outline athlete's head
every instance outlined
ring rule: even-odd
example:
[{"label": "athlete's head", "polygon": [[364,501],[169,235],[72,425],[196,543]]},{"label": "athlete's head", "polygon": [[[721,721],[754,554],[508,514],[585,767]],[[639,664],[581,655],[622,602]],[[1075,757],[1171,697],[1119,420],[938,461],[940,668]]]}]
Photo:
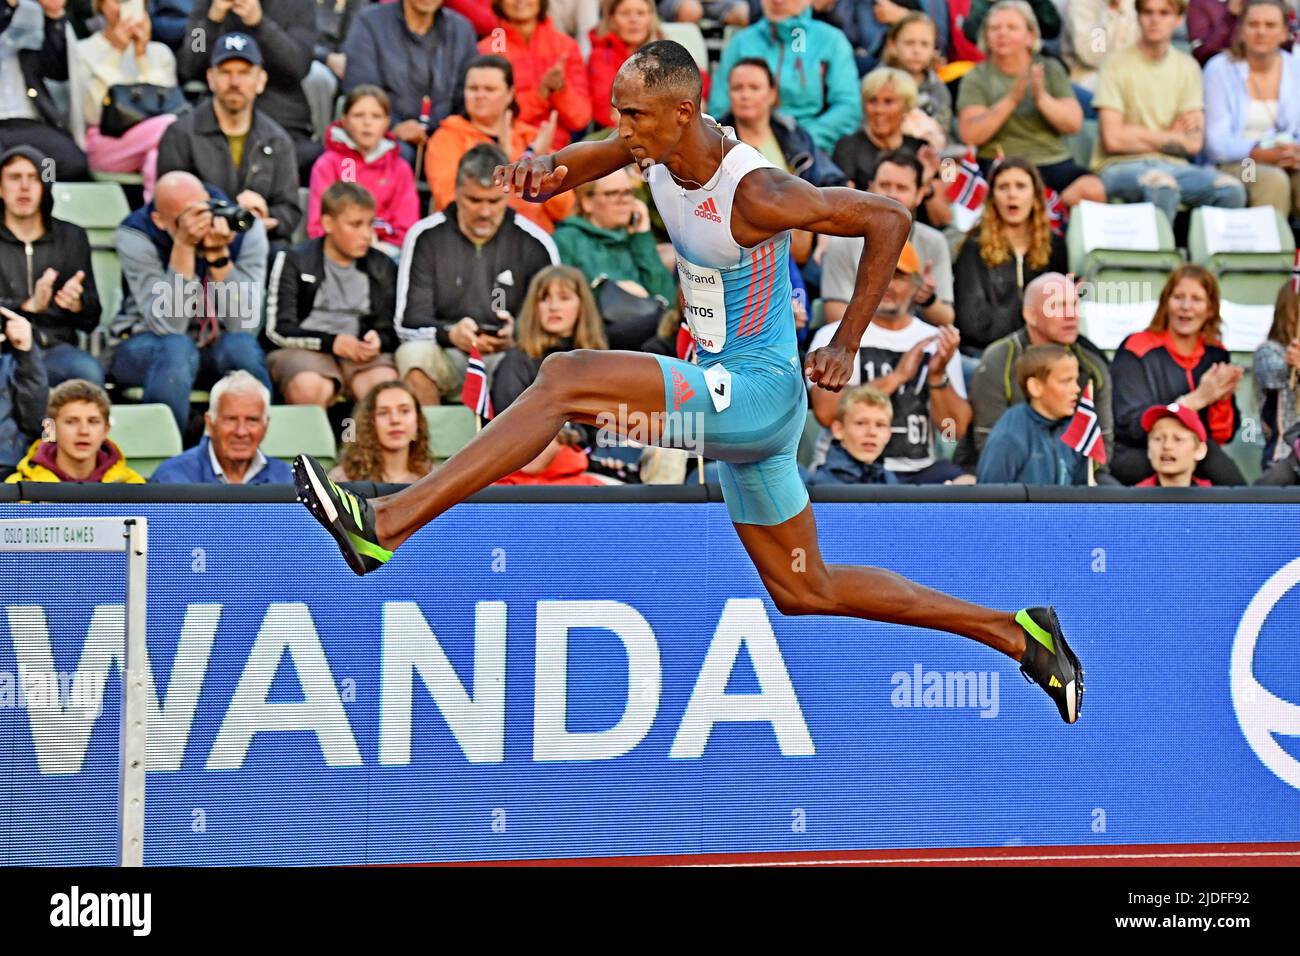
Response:
[{"label": "athlete's head", "polygon": [[701,74],[691,54],[680,44],[673,41],[660,40],[647,43],[631,55],[620,70],[613,85],[611,103],[619,115],[618,135],[623,138],[638,165],[643,167],[663,160],[672,153],[688,126],[699,121],[702,83]]},{"label": "athlete's head", "polygon": [[1080,391],[1078,382],[1079,368],[1076,357],[1063,346],[1055,344],[1030,345],[1016,362],[1017,381],[1033,410],[1054,422],[1073,414]]},{"label": "athlete's head", "polygon": [[891,437],[893,412],[890,399],[871,385],[863,385],[847,391],[841,399],[837,411],[837,417],[831,425],[832,435],[853,459],[866,463],[875,462],[883,452]]}]

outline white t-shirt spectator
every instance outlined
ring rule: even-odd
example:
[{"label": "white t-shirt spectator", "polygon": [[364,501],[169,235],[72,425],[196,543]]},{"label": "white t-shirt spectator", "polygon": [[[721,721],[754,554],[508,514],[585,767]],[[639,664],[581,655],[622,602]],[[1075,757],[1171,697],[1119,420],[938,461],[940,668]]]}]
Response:
[{"label": "white t-shirt spectator", "polygon": [[[884,465],[890,471],[901,474],[917,472],[935,463],[929,393],[927,360],[923,360],[916,379],[902,386],[890,396],[893,407],[892,437],[883,454]],[[900,329],[887,329],[875,323],[869,325],[860,343],[858,360],[854,365],[846,389],[863,384],[890,373],[910,348],[937,333],[934,327],[913,316],[908,324]],[[967,396],[959,352],[955,351],[947,366],[952,388],[963,398]],[[836,321],[817,330],[810,345],[810,350],[826,346],[839,326]],[[816,447],[813,464],[820,466],[824,460],[831,438],[829,429],[823,428]]]},{"label": "white t-shirt spectator", "polygon": [[[821,294],[823,299],[848,303],[851,299],[864,246],[863,237],[832,237],[828,239],[822,263]],[[954,301],[953,267],[950,248],[943,234],[938,230],[925,224],[913,222],[910,239],[923,266],[928,260],[932,265],[936,300],[951,305]]]}]

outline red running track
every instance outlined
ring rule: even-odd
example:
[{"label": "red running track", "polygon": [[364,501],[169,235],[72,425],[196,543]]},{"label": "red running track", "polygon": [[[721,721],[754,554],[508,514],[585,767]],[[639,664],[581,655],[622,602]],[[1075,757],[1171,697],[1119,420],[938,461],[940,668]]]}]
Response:
[{"label": "red running track", "polygon": [[1255,844],[1177,844],[1039,847],[1015,846],[976,848],[903,849],[844,851],[707,854],[426,864],[434,866],[609,866],[618,867],[663,866],[741,867],[750,866],[883,866],[890,867],[995,866],[1014,867],[1037,866],[1147,867],[1261,866],[1300,867],[1300,843],[1259,843]]}]

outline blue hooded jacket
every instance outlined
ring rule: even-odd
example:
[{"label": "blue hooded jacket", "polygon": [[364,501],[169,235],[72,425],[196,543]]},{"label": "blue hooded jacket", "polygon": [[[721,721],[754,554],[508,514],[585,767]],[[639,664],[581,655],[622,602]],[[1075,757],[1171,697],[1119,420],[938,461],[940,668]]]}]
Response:
[{"label": "blue hooded jacket", "polygon": [[729,72],[738,60],[756,56],[767,62],[777,80],[780,108],[806,129],[820,149],[831,152],[839,139],[861,127],[863,117],[858,74],[851,45],[843,32],[834,26],[814,19],[810,7],[799,14],[774,23],[764,19],[736,33],[723,50],[720,64],[710,91],[708,113],[716,118],[729,110]]},{"label": "blue hooded jacket", "polygon": [[1009,484],[1075,486],[1088,485],[1087,459],[1060,440],[1060,436],[1069,426],[1071,415],[1053,422],[1033,409],[1027,401],[1009,407],[993,427],[979,460],[977,479],[978,484]]}]

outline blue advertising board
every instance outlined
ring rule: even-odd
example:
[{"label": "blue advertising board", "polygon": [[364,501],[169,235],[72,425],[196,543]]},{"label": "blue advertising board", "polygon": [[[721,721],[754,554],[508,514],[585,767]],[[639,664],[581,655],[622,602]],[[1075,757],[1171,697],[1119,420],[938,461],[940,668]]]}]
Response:
[{"label": "blue advertising board", "polygon": [[[406,544],[387,568],[360,580],[347,570],[325,533],[296,505],[32,505],[0,507],[0,518],[141,514],[149,519],[148,630],[150,701],[145,863],[158,865],[375,863],[897,848],[1300,841],[1300,560],[1293,509],[1285,505],[821,503],[815,507],[827,562],[878,565],[968,600],[1001,608],[1053,603],[1088,672],[1083,720],[1069,727],[1009,658],[946,633],[836,617],[784,617],[774,608],[719,504],[466,505],[452,510]],[[122,627],[122,558],[104,555],[0,554],[0,865],[113,863]],[[43,701],[32,674],[57,674]]]}]

